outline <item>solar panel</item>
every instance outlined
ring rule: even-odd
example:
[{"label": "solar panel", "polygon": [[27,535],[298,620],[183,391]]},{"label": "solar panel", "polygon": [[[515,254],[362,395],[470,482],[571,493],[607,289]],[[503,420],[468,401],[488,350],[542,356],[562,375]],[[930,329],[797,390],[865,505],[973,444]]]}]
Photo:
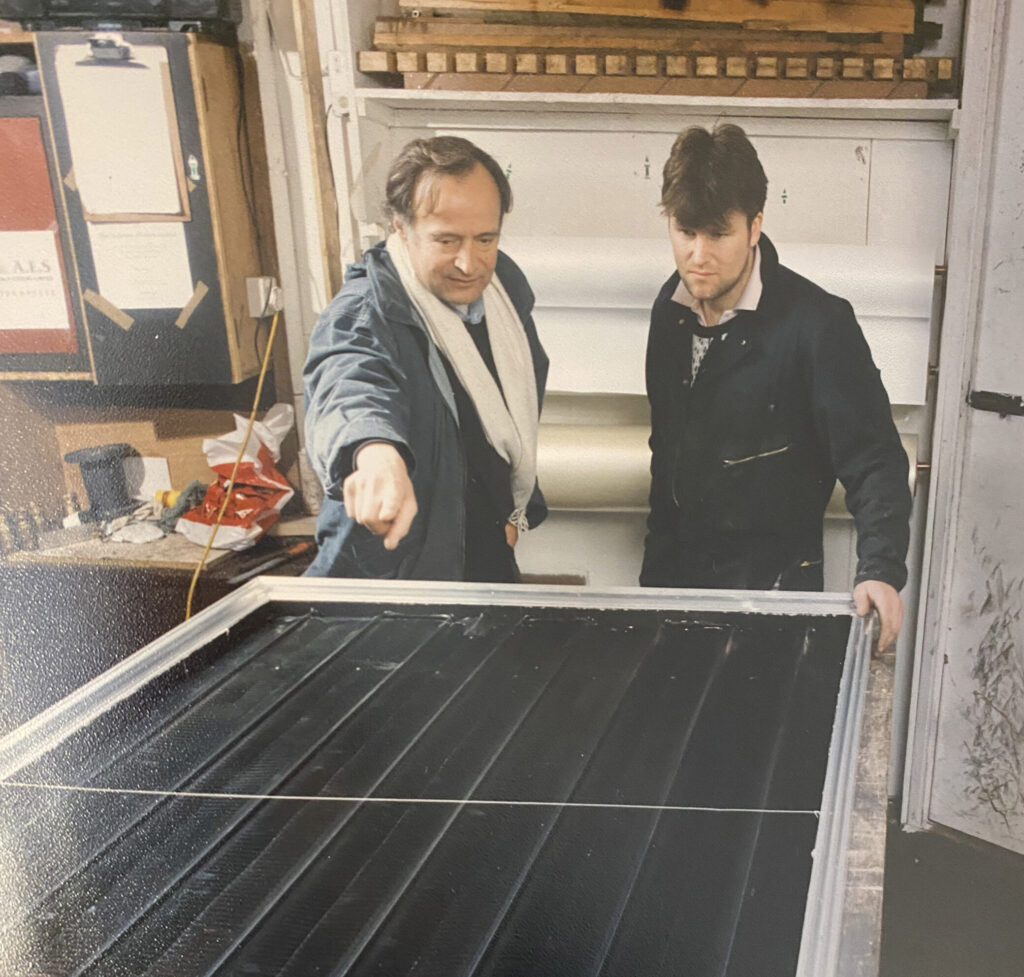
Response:
[{"label": "solar panel", "polygon": [[0,743],[0,817],[5,865],[0,960],[4,974],[159,975],[637,975],[794,975],[800,957],[814,858],[836,778],[836,722],[847,707],[849,613],[787,614],[635,607],[530,606],[484,596],[477,602],[273,602],[197,642],[166,636],[162,664],[131,684],[126,677],[148,653],[94,686],[87,716],[71,701]]}]

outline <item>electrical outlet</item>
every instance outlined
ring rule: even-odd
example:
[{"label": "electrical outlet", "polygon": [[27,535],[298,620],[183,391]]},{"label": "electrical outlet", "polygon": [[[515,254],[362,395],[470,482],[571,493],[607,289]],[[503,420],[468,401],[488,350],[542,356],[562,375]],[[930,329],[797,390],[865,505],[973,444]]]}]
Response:
[{"label": "electrical outlet", "polygon": [[271,275],[246,278],[247,299],[249,315],[254,318],[262,318],[281,310],[281,290]]}]

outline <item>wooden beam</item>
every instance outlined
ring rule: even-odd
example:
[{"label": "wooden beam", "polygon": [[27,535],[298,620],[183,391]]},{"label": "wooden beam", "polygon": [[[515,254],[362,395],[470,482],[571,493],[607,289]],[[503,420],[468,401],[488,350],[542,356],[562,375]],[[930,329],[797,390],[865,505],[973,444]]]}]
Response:
[{"label": "wooden beam", "polygon": [[384,51],[370,50],[358,52],[357,61],[358,70],[365,73],[394,73],[396,69],[396,57],[394,53]]},{"label": "wooden beam", "polygon": [[417,51],[398,51],[395,55],[397,72],[402,73],[418,72],[423,70],[423,63],[424,57],[422,53]]},{"label": "wooden beam", "polygon": [[683,55],[668,55],[665,59],[665,65],[666,75],[672,77],[687,77],[690,73],[690,58]]},{"label": "wooden beam", "polygon": [[[341,249],[337,200],[328,149],[323,82],[321,71],[318,41],[312,8],[302,0],[293,0],[292,7],[301,76],[302,94],[313,164],[313,174],[324,286],[329,300],[340,289],[342,280]],[[376,54],[383,54],[394,63],[394,55],[387,52],[370,52]]]},{"label": "wooden beam", "polygon": [[[406,87],[443,87],[461,90],[498,91],[498,79],[508,75],[553,78],[571,76],[580,80],[567,87],[547,81],[515,90],[628,92],[647,93],[666,91],[665,82],[690,78],[706,82],[720,78],[739,85],[704,86],[710,95],[729,94],[741,84],[743,96],[761,97],[753,93],[765,91],[766,97],[785,92],[806,92],[809,81],[815,97],[851,98],[891,98],[896,86],[904,85],[905,97],[925,97],[930,87],[950,88],[954,69],[953,60],[933,57],[899,60],[890,58],[778,57],[746,57],[705,54],[696,57],[583,53],[577,54],[529,52],[470,52],[440,53],[408,61],[416,69],[402,73]],[[459,77],[458,83],[436,81],[449,76]],[[692,92],[694,86],[682,86],[680,93]]]},{"label": "wooden beam", "polygon": [[455,57],[455,71],[458,73],[474,73],[480,71],[481,61],[481,54],[474,52],[456,52]]},{"label": "wooden beam", "polygon": [[505,52],[487,52],[484,57],[485,59],[485,70],[489,73],[511,73],[511,56]]},{"label": "wooden beam", "polygon": [[489,50],[544,49],[565,51],[658,53],[665,54],[700,53],[713,49],[724,54],[737,54],[752,50],[761,54],[838,53],[899,56],[903,54],[904,36],[898,33],[865,33],[849,34],[821,31],[752,30],[739,27],[689,27],[663,22],[659,27],[573,25],[524,23],[491,23],[480,20],[421,17],[417,18],[379,18],[375,25],[373,47],[379,51],[426,50],[440,48]]},{"label": "wooden beam", "polygon": [[568,74],[569,68],[568,56],[564,54],[556,54],[552,53],[545,56],[544,64],[546,74],[557,74],[561,75]]},{"label": "wooden beam", "polygon": [[625,55],[610,54],[605,57],[605,75],[612,75],[621,76],[630,74],[630,62],[629,57]]},{"label": "wooden beam", "polygon": [[425,57],[427,73],[443,73],[451,71],[452,65],[452,53],[445,51],[427,51]]},{"label": "wooden beam", "polygon": [[534,53],[520,53],[515,55],[515,70],[517,74],[537,74],[539,71],[540,60],[538,54]]},{"label": "wooden beam", "polygon": [[665,7],[662,0],[426,0],[398,0],[402,9],[465,11],[488,13],[516,11],[531,13],[590,14],[702,23],[733,23],[749,26],[765,24],[770,30],[782,25],[791,30],[819,30],[847,33],[893,32],[907,34],[913,33],[915,25],[915,0],[846,0],[842,4],[829,0],[772,0],[767,6],[756,0],[689,0],[680,11]]}]

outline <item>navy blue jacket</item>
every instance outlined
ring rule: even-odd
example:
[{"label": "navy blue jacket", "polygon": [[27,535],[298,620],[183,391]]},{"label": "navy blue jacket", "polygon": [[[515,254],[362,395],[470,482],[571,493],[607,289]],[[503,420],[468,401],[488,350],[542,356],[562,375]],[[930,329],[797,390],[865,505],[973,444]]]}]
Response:
[{"label": "navy blue jacket", "polygon": [[756,311],[741,311],[713,341],[694,381],[691,375],[691,342],[695,313],[670,300],[680,280],[676,273],[666,282],[653,306],[647,353],[647,385],[652,417],[651,509],[640,583],[649,586],[724,587],[738,589],[822,589],[822,541],[824,512],[838,476],[857,527],[857,582],[876,578],[901,590],[905,582],[911,500],[908,485],[908,461],[894,425],[887,395],[851,306],[781,265],[772,243],[761,235],[762,295]]},{"label": "navy blue jacket", "polygon": [[[306,452],[326,492],[317,526],[318,555],[306,573],[321,576],[459,580],[463,578],[465,466],[453,392],[440,354],[408,299],[387,250],[380,244],[366,252],[362,262],[348,267],[345,284],[321,315],[314,329],[304,370]],[[418,510],[409,533],[393,551],[384,550],[382,539],[350,520],[342,504],[344,479],[351,473],[353,449],[370,438],[394,442],[408,462]],[[533,358],[539,399],[544,394],[548,363],[532,320],[533,294],[521,270],[504,253],[499,253],[496,271],[524,325]],[[531,528],[543,520],[547,510],[538,488],[526,512]]]}]

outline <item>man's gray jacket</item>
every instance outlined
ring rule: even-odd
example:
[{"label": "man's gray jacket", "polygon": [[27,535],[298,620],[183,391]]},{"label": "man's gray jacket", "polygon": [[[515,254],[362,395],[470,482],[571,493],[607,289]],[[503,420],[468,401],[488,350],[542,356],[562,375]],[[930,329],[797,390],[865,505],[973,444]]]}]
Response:
[{"label": "man's gray jacket", "polygon": [[[464,500],[466,474],[454,397],[441,356],[411,304],[382,243],[367,251],[362,262],[348,267],[345,284],[320,317],[314,329],[304,370],[306,453],[326,492],[317,526],[318,555],[306,573],[317,576],[460,580],[463,576],[465,523]],[[349,518],[342,503],[342,483],[352,470],[353,450],[368,439],[394,442],[409,466],[418,509],[410,531],[393,552],[384,549],[382,539]],[[523,324],[533,358],[538,397],[543,398],[548,365],[531,316],[534,298],[522,270],[501,252],[495,269]],[[526,513],[532,528],[546,516],[546,506],[537,488]]]},{"label": "man's gray jacket", "polygon": [[713,340],[695,380],[691,376],[691,345],[696,313],[670,300],[680,279],[675,273],[664,286],[653,307],[647,355],[647,385],[652,417],[652,466],[651,507],[641,580],[642,585],[762,589],[822,589],[822,517],[838,476],[857,529],[857,582],[876,578],[900,590],[905,582],[911,500],[908,488],[908,462],[892,419],[888,397],[850,304],[780,265],[772,243],[761,235],[762,295],[756,311],[741,311]]}]

